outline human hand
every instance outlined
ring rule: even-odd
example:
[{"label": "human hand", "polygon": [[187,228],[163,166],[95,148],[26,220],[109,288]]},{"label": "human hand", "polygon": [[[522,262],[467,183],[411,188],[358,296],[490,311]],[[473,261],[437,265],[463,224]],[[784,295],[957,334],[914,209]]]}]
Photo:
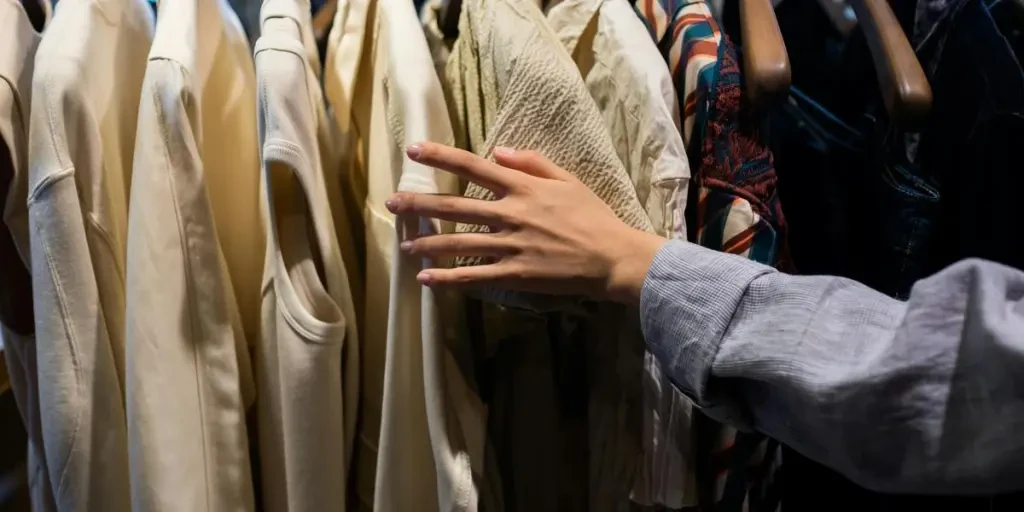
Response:
[{"label": "human hand", "polygon": [[400,249],[413,254],[431,257],[485,256],[492,259],[488,264],[448,269],[439,268],[425,269],[417,276],[420,283],[430,286],[457,286],[494,285],[509,289],[563,295],[580,295],[602,300],[637,303],[648,268],[664,239],[632,228],[618,219],[611,209],[575,177],[535,152],[495,148],[495,163],[466,151],[425,141],[407,148],[408,156],[415,161],[450,172],[493,191],[499,199],[487,201],[455,196],[407,193],[396,193],[385,205],[394,214],[410,214],[464,223],[491,226],[491,233],[461,233],[434,235],[403,242]]}]

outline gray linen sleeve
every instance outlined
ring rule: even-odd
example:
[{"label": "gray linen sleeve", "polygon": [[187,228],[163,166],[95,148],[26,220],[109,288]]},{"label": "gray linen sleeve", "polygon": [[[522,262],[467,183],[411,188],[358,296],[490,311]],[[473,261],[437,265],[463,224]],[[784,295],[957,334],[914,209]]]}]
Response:
[{"label": "gray linen sleeve", "polygon": [[916,284],[907,303],[894,300],[851,280],[826,276],[790,276],[741,257],[719,253],[686,242],[670,241],[660,249],[647,276],[641,296],[641,313],[646,343],[675,385],[711,416],[743,428],[754,428],[841,472],[862,486],[885,492],[990,493],[1024,489],[1024,272],[983,260],[964,260]]}]

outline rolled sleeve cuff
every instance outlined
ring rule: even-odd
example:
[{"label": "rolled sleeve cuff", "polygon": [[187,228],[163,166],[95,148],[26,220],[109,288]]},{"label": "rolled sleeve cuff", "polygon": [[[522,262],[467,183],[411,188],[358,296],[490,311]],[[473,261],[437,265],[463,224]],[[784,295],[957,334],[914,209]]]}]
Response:
[{"label": "rolled sleeve cuff", "polygon": [[769,267],[738,256],[718,252],[686,242],[675,240],[664,243],[659,250],[646,277],[641,294],[641,314],[643,333],[649,350],[661,363],[671,381],[701,407],[714,405],[708,394],[708,384],[713,362],[731,321],[751,282],[760,276],[775,271]]}]

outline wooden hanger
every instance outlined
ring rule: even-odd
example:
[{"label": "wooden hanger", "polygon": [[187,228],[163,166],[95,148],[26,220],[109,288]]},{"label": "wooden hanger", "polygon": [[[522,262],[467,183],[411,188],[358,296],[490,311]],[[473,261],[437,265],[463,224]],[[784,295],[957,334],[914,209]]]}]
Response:
[{"label": "wooden hanger", "polygon": [[878,78],[878,82],[890,120],[904,128],[912,129],[920,127],[930,111],[932,100],[932,92],[924,72],[908,40],[886,0],[850,0],[860,25],[864,31],[872,56]]},{"label": "wooden hanger", "polygon": [[740,0],[740,17],[743,46],[743,62],[748,100],[754,108],[766,105],[788,94],[791,82],[791,70],[787,51],[780,31],[771,0]]}]

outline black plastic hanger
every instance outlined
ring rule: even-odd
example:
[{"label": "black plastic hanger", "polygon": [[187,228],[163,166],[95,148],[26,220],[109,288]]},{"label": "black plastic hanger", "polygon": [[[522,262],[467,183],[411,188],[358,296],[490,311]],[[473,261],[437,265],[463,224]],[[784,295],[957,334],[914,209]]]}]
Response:
[{"label": "black plastic hanger", "polygon": [[441,5],[439,21],[441,30],[445,37],[451,39],[455,39],[458,35],[458,23],[461,12],[462,3],[461,0],[444,0]]}]

